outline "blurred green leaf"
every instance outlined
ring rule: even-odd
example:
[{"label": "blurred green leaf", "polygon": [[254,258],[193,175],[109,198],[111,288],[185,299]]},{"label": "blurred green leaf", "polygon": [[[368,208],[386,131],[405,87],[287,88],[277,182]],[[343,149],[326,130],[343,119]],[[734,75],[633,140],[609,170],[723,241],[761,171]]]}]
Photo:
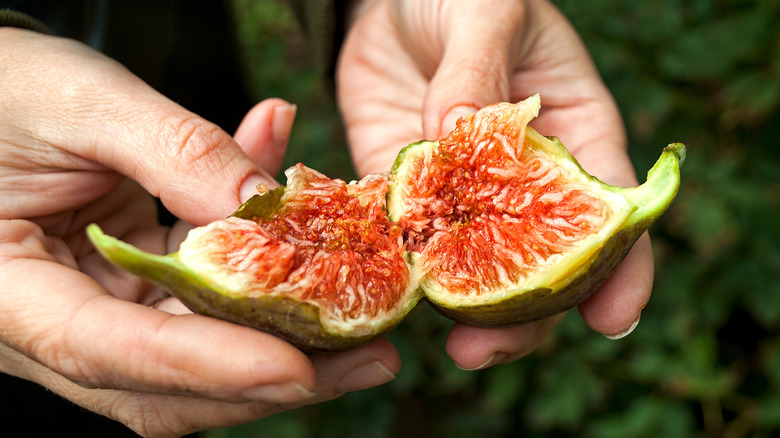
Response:
[{"label": "blurred green leaf", "polygon": [[766,38],[771,35],[773,25],[770,16],[761,8],[751,8],[744,11],[739,10],[726,16],[715,17],[711,20],[695,24],[684,32],[676,32],[676,38],[667,41],[668,45],[660,52],[658,60],[662,72],[674,79],[714,80],[729,73],[731,69],[744,62],[750,61],[760,53],[757,49],[762,47]]},{"label": "blurred green leaf", "polygon": [[539,370],[535,383],[531,388],[531,403],[526,415],[530,424],[541,429],[561,428],[565,430],[574,430],[592,407],[603,401],[605,387],[598,377],[592,372],[591,368],[572,351],[561,351],[550,361],[544,369]]},{"label": "blurred green leaf", "polygon": [[509,364],[498,366],[490,373],[487,376],[485,387],[486,398],[485,402],[489,410],[504,411],[511,408],[517,401],[522,393],[526,388],[523,370],[518,368],[516,364]]},{"label": "blurred green leaf", "polygon": [[602,438],[617,438],[630,437],[639,438],[646,437],[691,438],[697,435],[694,431],[695,420],[692,413],[682,404],[654,396],[638,398],[617,415],[594,421],[587,431],[586,436]]}]

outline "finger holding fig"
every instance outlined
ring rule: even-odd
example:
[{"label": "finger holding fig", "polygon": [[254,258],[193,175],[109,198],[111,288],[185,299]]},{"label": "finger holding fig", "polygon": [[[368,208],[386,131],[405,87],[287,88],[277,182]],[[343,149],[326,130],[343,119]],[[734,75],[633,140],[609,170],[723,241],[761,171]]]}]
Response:
[{"label": "finger holding fig", "polygon": [[565,314],[560,314],[545,319],[512,327],[500,328],[488,328],[459,323],[455,324],[450,331],[445,345],[447,353],[459,368],[470,371],[485,369],[495,365],[511,362],[521,358],[533,352],[547,337],[563,318]]},{"label": "finger holding fig", "polygon": [[400,361],[393,347],[385,340],[380,340],[350,352],[316,356],[312,360],[319,380],[315,390],[310,391],[293,384],[250,388],[247,393],[253,393],[250,401],[228,401],[205,397],[140,392],[128,390],[90,388],[73,382],[20,353],[0,343],[0,365],[3,371],[38,383],[79,405],[121,422],[140,435],[145,436],[176,437],[204,430],[248,423],[274,414],[306,405],[323,402],[341,396],[347,392],[369,388],[392,380],[400,368]]}]

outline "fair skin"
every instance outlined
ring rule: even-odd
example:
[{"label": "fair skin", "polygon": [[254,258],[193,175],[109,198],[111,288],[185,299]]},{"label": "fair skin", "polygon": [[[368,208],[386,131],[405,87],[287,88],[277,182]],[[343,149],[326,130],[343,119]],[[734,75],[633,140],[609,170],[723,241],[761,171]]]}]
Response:
[{"label": "fair skin", "polygon": [[274,184],[264,169],[276,172],[295,113],[290,104],[275,98],[260,103],[247,116],[233,137],[155,92],[123,67],[81,44],[13,28],[0,28],[0,179],[0,279],[5,288],[0,296],[0,371],[39,383],[84,407],[120,421],[144,436],[177,436],[199,430],[244,423],[305,404],[325,401],[344,393],[386,383],[400,370],[400,357],[385,339],[346,353],[309,357],[280,339],[258,331],[187,312],[170,299],[158,304],[163,292],[106,264],[85,239],[83,228],[95,221],[109,233],[154,253],[173,252],[187,224],[170,230],[158,224],[151,194],[158,196],[175,215],[196,226],[228,216],[260,182]]},{"label": "fair skin", "polygon": [[[627,151],[625,133],[616,105],[600,78],[582,42],[565,18],[547,1],[398,1],[376,0],[357,9],[355,22],[343,47],[338,73],[339,97],[354,160],[360,174],[389,170],[400,146],[422,138],[437,139],[449,133],[458,117],[497,101],[519,101],[540,92],[543,112],[531,123],[541,134],[558,136],[586,170],[606,182],[622,186],[634,186],[637,182]],[[591,328],[610,337],[618,337],[632,329],[651,293],[653,264],[650,240],[645,233],[612,278],[597,293],[579,307],[580,315]],[[533,351],[563,316],[557,316],[540,322],[504,329],[485,329],[455,324],[446,343],[447,352],[460,368],[475,369],[514,360]]]},{"label": "fair skin", "polygon": [[[84,239],[83,228],[95,221],[108,233],[154,253],[173,252],[189,224],[202,225],[228,215],[262,183],[274,185],[268,174],[278,171],[295,110],[279,98],[260,102],[246,117],[233,137],[154,91],[123,67],[79,43],[12,28],[0,29],[0,203],[0,357],[0,371],[34,381],[87,408],[124,423],[144,436],[176,436],[200,430],[244,423],[288,409],[332,399],[344,393],[385,383],[400,371],[400,356],[384,338],[348,353],[308,356],[271,335],[188,312],[163,292],[107,265]],[[437,138],[454,124],[454,117],[497,100],[519,100],[539,91],[545,109],[534,125],[541,133],[558,135],[589,171],[612,183],[635,185],[618,114],[580,42],[563,17],[543,1],[509,2],[471,12],[472,1],[453,2],[426,11],[438,3],[376,0],[358,7],[340,59],[337,90],[358,172],[386,171],[400,146],[420,138]],[[609,283],[579,308],[582,316],[593,329],[606,334],[623,333],[633,324],[650,295],[652,262],[648,239],[644,236]],[[560,317],[509,329],[481,329],[455,324],[445,347],[457,366],[471,370],[513,360],[532,351],[557,323]],[[158,225],[149,192],[184,222],[170,230]]]}]

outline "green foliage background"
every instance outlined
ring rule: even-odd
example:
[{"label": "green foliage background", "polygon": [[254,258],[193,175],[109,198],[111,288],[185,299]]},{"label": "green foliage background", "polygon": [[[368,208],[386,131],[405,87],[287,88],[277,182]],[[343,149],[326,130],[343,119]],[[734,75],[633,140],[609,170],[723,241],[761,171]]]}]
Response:
[{"label": "green foliage background", "polygon": [[[641,437],[767,437],[780,430],[780,144],[780,27],[780,2],[773,0],[558,0],[554,1],[578,29],[621,108],[630,137],[630,153],[639,172],[647,170],[667,142],[682,141],[690,146],[678,200],[652,231],[656,257],[655,291],[637,329],[624,340],[611,341],[587,328],[574,310],[534,354],[517,362],[478,372],[459,371],[443,353],[449,322],[422,305],[390,337],[402,354],[405,366],[396,380],[385,386],[344,396],[332,402],[285,413],[248,425],[205,432],[203,437],[395,437],[399,436],[482,437],[530,436]],[[348,179],[354,177],[335,105],[308,58],[306,44],[289,9],[273,0],[234,0],[250,82],[257,98],[280,96],[298,104],[299,110],[287,164],[302,161],[332,176]]]}]

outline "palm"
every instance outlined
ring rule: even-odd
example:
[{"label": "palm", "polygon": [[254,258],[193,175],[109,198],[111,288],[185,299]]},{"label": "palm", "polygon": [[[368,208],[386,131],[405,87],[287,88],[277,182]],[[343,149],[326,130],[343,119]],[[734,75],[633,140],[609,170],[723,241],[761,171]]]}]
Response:
[{"label": "palm", "polygon": [[148,305],[167,295],[162,289],[153,286],[122,270],[118,270],[105,261],[85,238],[84,229],[89,223],[97,222],[109,233],[149,252],[157,254],[166,254],[176,249],[169,247],[169,228],[159,225],[155,203],[150,196],[132,181],[125,180],[113,189],[86,206],[64,214],[71,216],[70,228],[59,236],[44,228],[46,234],[55,238],[61,238],[74,255],[80,271],[96,280],[110,294],[123,300]]},{"label": "palm", "polygon": [[398,31],[388,16],[380,11],[371,11],[375,16],[369,25],[355,27],[351,32],[342,51],[337,79],[339,103],[342,111],[349,141],[358,173],[363,174],[388,171],[400,148],[423,137],[421,118],[423,98],[427,88],[428,79],[419,70],[401,43]]},{"label": "palm", "polygon": [[[444,53],[446,44],[441,27],[436,25],[442,17],[418,14],[419,2],[395,3],[401,13],[390,13],[391,4],[381,4],[369,11],[352,29],[343,49],[338,72],[339,98],[352,150],[359,173],[378,172],[388,169],[399,149],[409,143],[425,138],[429,139],[446,134],[449,127],[442,127],[426,111],[426,105],[436,105],[428,95]],[[483,105],[499,101],[518,101],[539,92],[543,100],[543,113],[532,124],[543,134],[558,136],[583,163],[586,169],[608,181],[625,184],[633,184],[631,165],[626,158],[624,133],[619,115],[607,91],[599,83],[594,69],[588,60],[570,56],[566,48],[579,44],[566,22],[551,21],[546,33],[521,32],[520,39],[529,40],[522,44],[506,76],[506,83],[499,85],[492,101],[478,102],[469,101],[457,102],[459,95],[449,104]]]}]

